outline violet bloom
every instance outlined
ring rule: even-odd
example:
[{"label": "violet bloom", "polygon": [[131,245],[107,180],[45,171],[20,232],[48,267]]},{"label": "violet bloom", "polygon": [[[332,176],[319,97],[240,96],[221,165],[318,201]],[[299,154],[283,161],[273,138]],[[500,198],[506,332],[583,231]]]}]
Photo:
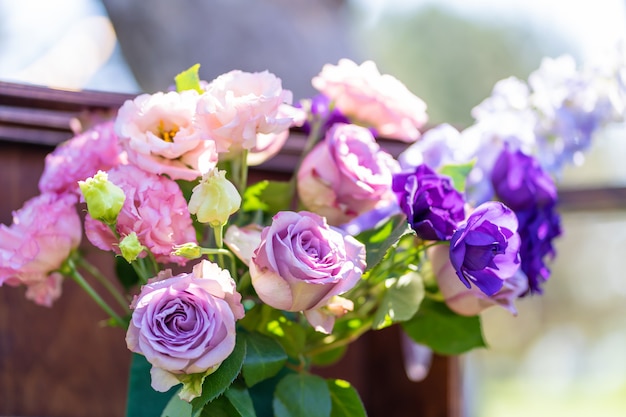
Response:
[{"label": "violet bloom", "polygon": [[532,209],[537,206],[541,207],[555,203],[557,198],[556,186],[551,176],[540,165],[538,160],[518,150],[512,151],[505,147],[500,154],[495,163],[491,175],[491,180],[496,194],[503,203],[515,211]]},{"label": "violet bloom", "polygon": [[[328,225],[323,217],[311,212],[285,212],[275,214],[271,225],[263,229],[260,244],[253,254],[250,264],[250,273],[253,287],[263,302],[275,308],[288,311],[302,311],[306,312],[326,306],[333,296],[339,295],[351,289],[358,283],[365,268],[365,246],[350,235]],[[328,334],[331,330],[332,324],[323,328]],[[310,323],[316,328],[322,323]],[[315,318],[307,315],[309,321]]]},{"label": "violet bloom", "polygon": [[405,214],[412,229],[416,231],[417,235],[425,240],[449,240],[455,231],[458,223],[465,219],[464,208],[464,200],[462,194],[454,188],[452,181],[449,177],[437,173],[426,165],[422,164],[413,171],[400,173],[393,176],[392,189],[396,194],[400,207]]},{"label": "violet bloom", "polygon": [[519,151],[514,152],[504,149],[498,159],[492,172],[492,181],[498,197],[502,202],[514,210],[518,219],[521,242],[521,269],[529,279],[529,293],[541,293],[540,285],[549,278],[550,272],[545,263],[546,256],[555,256],[555,250],[551,242],[561,234],[560,217],[556,211],[557,195],[556,185],[550,175],[541,167],[536,159]]},{"label": "violet bloom", "polygon": [[[320,134],[323,136],[328,129],[336,123],[343,123],[347,124],[350,123],[349,119],[335,107],[331,108],[331,103],[329,98],[321,93],[309,99],[309,111],[311,120],[307,120],[302,126],[303,132],[308,135],[311,131],[311,125],[313,121],[320,120],[324,120],[324,124],[321,128]],[[297,107],[303,107],[303,101],[296,104]]]},{"label": "violet bloom", "polygon": [[316,145],[305,157],[297,173],[297,191],[302,204],[309,210],[326,217],[330,225],[341,225],[372,209],[390,204],[396,200],[391,188],[392,175],[399,170],[398,162],[388,153],[382,150],[369,130],[361,126],[337,123],[328,131],[324,140]]},{"label": "violet bloom", "polygon": [[468,289],[473,284],[486,294],[490,296],[499,291],[503,286],[505,280],[510,278],[518,271],[520,263],[520,237],[517,231],[518,223],[515,213],[503,204],[499,202],[486,202],[479,206],[459,227],[452,237],[450,244],[450,260],[458,276]]},{"label": "violet bloom", "polygon": [[151,372],[151,385],[156,391],[163,392],[183,381],[184,386],[179,396],[188,401],[202,393],[195,384],[186,384],[188,374],[209,374],[216,370],[232,352],[235,346],[236,334],[235,321],[244,317],[244,310],[241,304],[241,295],[235,290],[235,283],[228,271],[223,270],[213,263],[204,260],[194,266],[192,273],[183,273],[173,277],[170,270],[165,271],[142,287],[140,294],[135,297],[131,306],[133,311],[126,337],[127,346],[129,350],[143,355],[152,366]]},{"label": "violet bloom", "polygon": [[552,242],[557,237],[561,235],[560,217],[556,209],[556,205],[550,205],[540,208],[538,207],[528,210],[516,212],[519,223],[519,231],[521,239],[521,246],[520,250],[521,260],[521,268],[528,278],[529,290],[531,294],[542,293],[541,285],[550,277],[550,271],[545,262],[546,257],[554,258],[556,252]]}]

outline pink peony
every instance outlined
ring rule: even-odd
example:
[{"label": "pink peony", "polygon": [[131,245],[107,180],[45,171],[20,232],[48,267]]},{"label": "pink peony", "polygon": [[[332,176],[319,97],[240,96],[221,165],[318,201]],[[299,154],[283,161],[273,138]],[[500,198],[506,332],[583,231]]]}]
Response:
[{"label": "pink peony", "polygon": [[[259,246],[254,252],[249,266],[252,284],[262,301],[275,308],[288,311],[304,311],[313,310],[326,306],[333,296],[340,295],[354,287],[360,279],[365,267],[365,246],[352,237],[328,225],[323,218],[314,213],[304,212],[280,212],[274,216],[271,225],[263,229]],[[332,329],[319,323],[327,332]]]},{"label": "pink peony", "polygon": [[392,175],[399,170],[398,164],[389,153],[382,151],[369,130],[359,126],[337,123],[329,130],[324,141],[316,145],[305,158],[298,172],[298,194],[305,207],[309,210],[325,216],[330,224],[337,225],[345,223],[374,208],[383,206],[395,201],[395,196],[391,190]]},{"label": "pink peony", "polygon": [[[183,265],[187,259],[170,255],[174,245],[180,245],[187,242],[196,242],[196,236],[186,201],[177,183],[165,177],[149,173],[131,165],[124,165],[111,170],[108,174],[109,181],[121,188],[126,195],[126,199],[117,219],[116,229],[121,239],[135,231],[141,244],[148,248],[155,256],[157,261],[167,263],[172,261]],[[86,235],[93,245],[104,250],[112,250],[119,254],[118,240],[104,223],[93,219],[88,215],[85,222]]]},{"label": "pink peony", "polygon": [[419,129],[427,122],[426,105],[421,99],[410,92],[404,84],[394,77],[387,74],[381,75],[373,61],[366,61],[360,65],[348,59],[341,59],[337,65],[326,64],[318,76],[313,78],[312,83],[315,88],[331,99],[337,109],[354,123],[375,128],[378,134],[387,137],[409,142],[415,141],[420,135]]},{"label": "pink peony", "polygon": [[475,286],[467,288],[459,279],[449,257],[449,247],[445,245],[438,245],[429,249],[428,254],[439,287],[449,308],[458,314],[468,316],[473,316],[490,307],[498,305],[516,315],[515,300],[528,290],[528,281],[524,274],[520,271],[511,277],[505,280],[501,289],[493,295],[489,296]]},{"label": "pink peony", "polygon": [[22,208],[13,214],[13,222],[11,226],[0,225],[0,286],[4,283],[15,286],[24,284],[28,287],[26,296],[37,304],[49,306],[61,295],[61,275],[56,272],[80,243],[82,234],[80,219],[75,208],[77,197],[70,194],[57,195],[53,193],[44,193],[27,201]]},{"label": "pink peony", "polygon": [[[235,282],[227,271],[208,261],[203,261],[195,265],[191,273],[183,273],[172,277],[169,270],[162,273],[143,287],[132,303],[133,313],[126,337],[128,349],[134,352],[142,354],[152,366],[151,375],[153,389],[163,392],[185,380],[187,374],[212,373],[233,352],[236,336],[235,321],[244,317],[244,310],[241,304],[241,295],[235,291]],[[183,394],[187,400],[197,396],[197,392]]]},{"label": "pink peony", "polygon": [[78,181],[84,180],[94,175],[100,170],[106,171],[124,162],[125,158],[118,142],[118,138],[113,129],[113,121],[100,124],[87,131],[76,136],[60,145],[51,153],[46,156],[44,171],[39,182],[39,188],[42,193],[49,192],[63,193],[68,192],[79,193],[78,186]]},{"label": "pink peony", "polygon": [[262,149],[268,148],[268,138],[263,138],[261,145],[257,135],[271,135],[287,131],[294,121],[294,116],[283,107],[284,103],[291,104],[292,98],[291,91],[282,89],[281,80],[267,71],[255,73],[251,73],[234,70],[218,77],[208,85],[207,92],[200,97],[197,108],[197,122],[201,130],[215,141],[218,152],[223,153],[228,152],[227,158],[237,155],[243,150],[252,150],[258,147]]},{"label": "pink peony", "polygon": [[140,95],[133,100],[127,100],[120,109],[115,123],[115,127],[130,162],[149,172],[157,174],[166,174],[173,179],[194,180],[215,166],[217,162],[217,155],[214,142],[206,137],[195,127],[194,120],[196,107],[199,96],[197,92],[190,90],[179,93],[173,92]]}]

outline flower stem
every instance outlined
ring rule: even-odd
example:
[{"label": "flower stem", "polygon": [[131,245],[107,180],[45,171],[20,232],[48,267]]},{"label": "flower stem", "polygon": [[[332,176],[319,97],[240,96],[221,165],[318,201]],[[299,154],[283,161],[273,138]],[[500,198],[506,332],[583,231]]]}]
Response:
[{"label": "flower stem", "polygon": [[100,270],[90,263],[85,259],[81,257],[77,260],[78,264],[84,268],[106,288],[124,310],[125,313],[130,313],[129,303],[113,284],[100,272]]},{"label": "flower stem", "polygon": [[123,328],[127,328],[127,323],[104,301],[96,291],[84,278],[77,269],[73,261],[71,259],[67,261],[67,265],[69,268],[69,275],[82,289],[86,291],[89,296],[105,311],[116,324]]}]

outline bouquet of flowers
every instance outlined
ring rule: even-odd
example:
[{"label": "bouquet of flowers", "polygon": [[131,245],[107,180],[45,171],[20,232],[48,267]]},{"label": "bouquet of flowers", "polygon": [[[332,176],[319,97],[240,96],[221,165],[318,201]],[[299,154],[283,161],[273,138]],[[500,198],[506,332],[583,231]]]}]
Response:
[{"label": "bouquet of flowers", "polygon": [[[15,212],[13,224],[0,226],[0,284],[26,286],[26,297],[47,307],[60,297],[65,278],[77,282],[108,316],[108,324],[126,329],[126,345],[134,353],[128,410],[150,409],[152,415],[175,416],[356,416],[367,415],[357,392],[347,380],[325,379],[310,372],[311,367],[336,362],[362,333],[400,324],[409,346],[454,356],[484,345],[478,313],[497,304],[516,314],[514,302],[517,298],[540,293],[550,273],[547,263],[555,253],[552,240],[561,234],[555,180],[562,165],[587,147],[594,132],[606,124],[624,118],[624,72],[622,63],[578,70],[570,57],[546,60],[527,82],[511,78],[497,83],[492,96],[474,109],[476,123],[460,132],[446,123],[426,130],[426,104],[394,77],[380,74],[373,61],[359,65],[346,59],[325,66],[312,82],[320,95],[294,102],[291,94],[271,72],[250,73],[234,70],[206,83],[200,79],[198,65],[178,74],[171,90],[141,95],[123,104],[114,119],[89,126],[49,154],[39,183],[40,193]],[[275,156],[296,135],[307,137],[298,163],[288,181],[248,179],[249,168]],[[91,245],[115,255],[119,282],[112,281],[86,260],[79,247],[84,234]],[[112,294],[116,304],[108,303],[89,282],[95,278]],[[136,386],[142,372],[150,378],[150,400]],[[395,157],[383,145],[394,140],[407,144],[404,151]]]}]

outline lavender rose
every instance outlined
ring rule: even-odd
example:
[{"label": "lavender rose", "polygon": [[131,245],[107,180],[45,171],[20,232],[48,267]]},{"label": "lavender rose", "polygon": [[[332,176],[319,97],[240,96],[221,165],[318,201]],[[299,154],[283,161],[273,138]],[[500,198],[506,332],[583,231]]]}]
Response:
[{"label": "lavender rose", "polygon": [[170,270],[143,286],[141,291],[130,306],[134,309],[126,337],[127,346],[131,351],[143,354],[152,365],[151,375],[153,388],[157,391],[164,392],[181,382],[185,383],[181,398],[189,400],[200,394],[197,390],[198,384],[187,385],[190,374],[200,374],[205,376],[216,370],[219,366],[233,351],[235,344],[235,321],[243,317],[244,311],[240,301],[242,296],[235,291],[235,284],[229,273],[208,261],[203,261],[194,267],[192,273],[185,273],[172,277]]},{"label": "lavender rose", "polygon": [[255,250],[250,263],[250,272],[253,286],[261,299],[267,304],[275,308],[288,311],[305,311],[321,307],[334,296],[350,290],[359,280],[365,268],[365,246],[349,235],[327,225],[323,217],[313,213],[304,211],[302,212],[280,212],[274,216],[272,224],[262,230],[260,246]]},{"label": "lavender rose", "polygon": [[422,164],[413,171],[400,173],[393,176],[392,189],[396,194],[400,207],[405,214],[410,225],[423,240],[449,240],[456,229],[458,223],[464,220],[464,200],[462,194],[454,188],[450,178],[436,173],[426,165]]},{"label": "lavender rose", "polygon": [[396,200],[391,190],[392,174],[399,170],[398,164],[391,155],[381,150],[370,131],[360,126],[339,123],[331,127],[322,143],[317,144],[305,158],[298,172],[298,196],[307,209],[326,217],[331,226],[343,224],[372,209],[389,204]]},{"label": "lavender rose", "polygon": [[499,202],[487,202],[479,206],[459,227],[452,237],[450,245],[450,260],[458,276],[468,289],[473,284],[490,297],[501,289],[505,280],[510,278],[518,271],[520,263],[520,237],[517,232],[518,222],[515,213],[503,204]]}]

